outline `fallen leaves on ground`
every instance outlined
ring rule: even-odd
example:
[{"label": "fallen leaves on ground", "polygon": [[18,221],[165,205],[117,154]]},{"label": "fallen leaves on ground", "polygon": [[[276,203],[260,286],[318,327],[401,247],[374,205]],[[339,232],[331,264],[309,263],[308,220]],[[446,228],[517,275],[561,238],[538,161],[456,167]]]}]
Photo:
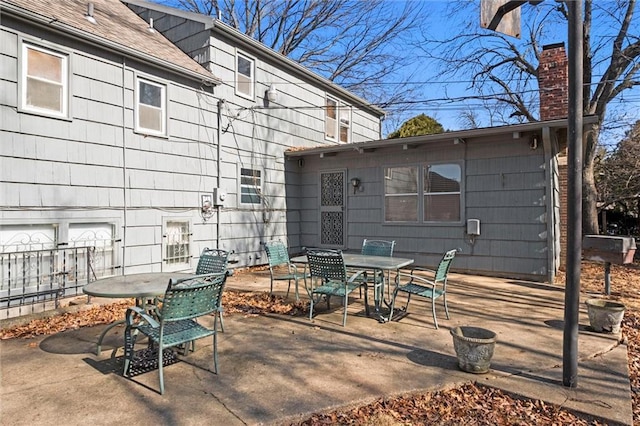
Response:
[{"label": "fallen leaves on ground", "polygon": [[516,398],[500,390],[476,384],[468,384],[454,389],[392,398],[381,398],[368,405],[324,414],[315,414],[302,422],[292,424],[298,426],[347,425],[386,426],[417,425],[524,425],[534,424],[539,425],[601,425],[602,423],[581,418],[568,411],[542,401]]},{"label": "fallen leaves on ground", "polygon": [[[454,425],[601,425],[597,421],[580,417],[571,412],[539,400],[521,399],[496,389],[476,384],[468,384],[454,389],[388,398],[382,398],[370,404],[326,413],[315,413],[304,421],[294,424],[298,426],[343,425],[393,426],[439,424]],[[640,424],[640,269],[615,265],[611,266],[611,295],[604,297],[604,265],[584,261],[581,271],[581,291],[623,302],[627,308],[622,325],[622,331],[627,341],[634,424]],[[133,302],[128,301],[102,306],[97,306],[74,313],[68,313],[45,319],[34,320],[27,324],[0,331],[0,339],[25,338],[50,334],[86,326],[110,323],[123,318],[125,311]],[[306,313],[309,305],[304,302],[292,303],[282,297],[264,292],[246,292],[227,290],[223,295],[224,315],[259,315],[267,313],[290,315],[300,315]],[[565,276],[560,272],[555,284],[564,285]]]}]

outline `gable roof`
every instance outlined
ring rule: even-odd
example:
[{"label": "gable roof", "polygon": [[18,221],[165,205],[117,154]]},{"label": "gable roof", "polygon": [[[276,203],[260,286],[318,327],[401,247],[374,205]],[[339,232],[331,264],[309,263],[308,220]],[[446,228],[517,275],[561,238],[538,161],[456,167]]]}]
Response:
[{"label": "gable roof", "polygon": [[[149,31],[149,25],[119,0],[0,0],[0,10],[3,15],[12,17],[89,42],[143,61],[162,69],[208,84],[219,84],[220,80],[187,55],[157,31]],[[92,4],[95,23],[86,18],[91,3]]]},{"label": "gable roof", "polygon": [[322,89],[340,97],[349,102],[379,117],[387,115],[384,110],[340,86],[330,80],[315,73],[293,60],[223,22],[211,16],[183,10],[158,4],[143,0],[121,0],[124,3],[171,15],[202,24],[204,28],[214,33],[220,34],[226,37],[248,52],[271,58],[275,63],[277,67],[299,77],[304,80],[312,82]]}]

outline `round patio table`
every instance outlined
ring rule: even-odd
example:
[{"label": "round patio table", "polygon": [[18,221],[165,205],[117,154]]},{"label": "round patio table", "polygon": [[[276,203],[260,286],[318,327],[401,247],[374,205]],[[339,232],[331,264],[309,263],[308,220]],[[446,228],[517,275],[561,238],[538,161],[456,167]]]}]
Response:
[{"label": "round patio table", "polygon": [[[144,299],[163,295],[171,278],[189,278],[195,274],[175,273],[160,272],[162,273],[141,273],[137,274],[113,276],[99,279],[84,286],[82,291],[87,295],[95,297],[114,298],[135,298],[138,306],[144,306]],[[100,356],[102,342],[107,332],[116,326],[125,322],[123,319],[115,322],[106,327],[100,335],[97,344],[96,354]]]}]

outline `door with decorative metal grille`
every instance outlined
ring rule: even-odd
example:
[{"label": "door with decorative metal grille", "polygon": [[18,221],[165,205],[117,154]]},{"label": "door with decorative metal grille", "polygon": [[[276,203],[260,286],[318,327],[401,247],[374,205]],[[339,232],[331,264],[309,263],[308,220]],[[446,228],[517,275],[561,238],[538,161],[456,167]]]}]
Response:
[{"label": "door with decorative metal grille", "polygon": [[345,216],[344,211],[346,186],[345,181],[346,171],[329,171],[320,173],[320,179],[321,192],[320,199],[320,242],[322,247],[345,248]]}]

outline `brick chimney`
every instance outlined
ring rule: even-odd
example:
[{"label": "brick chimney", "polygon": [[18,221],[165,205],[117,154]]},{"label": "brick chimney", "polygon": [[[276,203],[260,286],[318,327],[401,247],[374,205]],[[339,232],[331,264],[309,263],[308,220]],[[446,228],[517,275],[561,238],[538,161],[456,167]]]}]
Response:
[{"label": "brick chimney", "polygon": [[568,117],[568,61],[563,42],[544,46],[539,59],[538,75],[540,98],[540,121],[550,120]]}]

